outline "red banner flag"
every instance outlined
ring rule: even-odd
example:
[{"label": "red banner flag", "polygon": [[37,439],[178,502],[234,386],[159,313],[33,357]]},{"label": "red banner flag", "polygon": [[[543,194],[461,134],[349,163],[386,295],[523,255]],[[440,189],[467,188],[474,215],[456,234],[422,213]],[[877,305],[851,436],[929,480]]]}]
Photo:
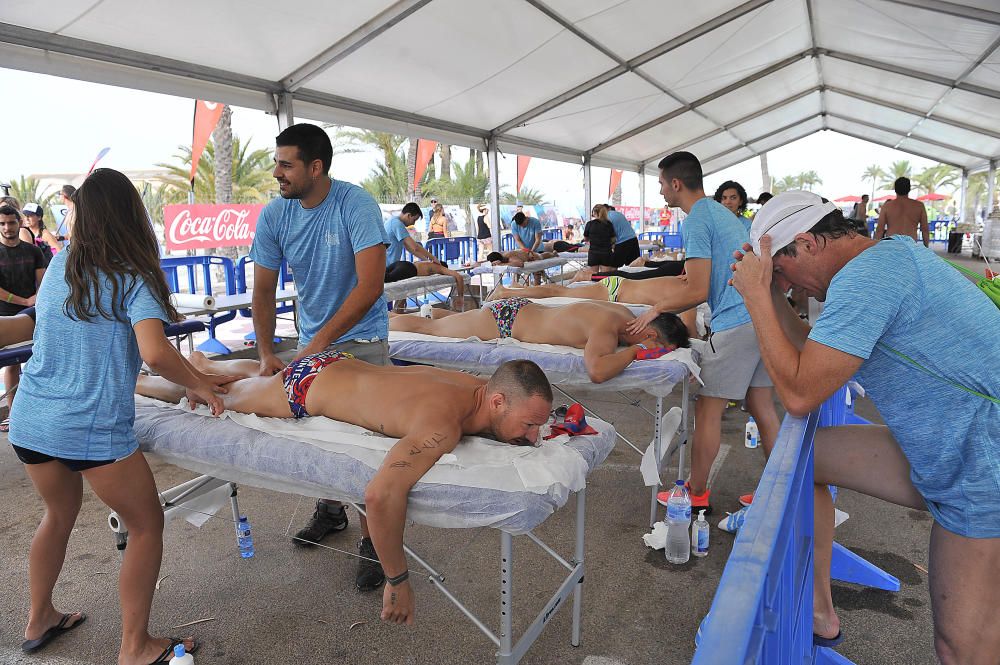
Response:
[{"label": "red banner flag", "polygon": [[422,139],[418,139],[417,145],[416,158],[414,173],[413,190],[414,192],[418,190],[418,185],[425,173],[428,165],[432,158],[438,142]]},{"label": "red banner flag", "polygon": [[532,157],[517,155],[517,192],[521,191],[527,168]]},{"label": "red banner flag", "polygon": [[219,103],[196,100],[194,114],[190,180],[193,186],[195,175],[200,158],[211,135],[219,121],[225,105]]},{"label": "red banner flag", "polygon": [[615,191],[620,184],[622,179],[623,171],[616,169],[612,169],[610,178],[608,198],[611,199]]},{"label": "red banner flag", "polygon": [[164,207],[164,219],[166,247],[169,251],[230,246],[251,246],[255,234],[256,223],[264,204],[195,204],[193,205],[169,205]]}]

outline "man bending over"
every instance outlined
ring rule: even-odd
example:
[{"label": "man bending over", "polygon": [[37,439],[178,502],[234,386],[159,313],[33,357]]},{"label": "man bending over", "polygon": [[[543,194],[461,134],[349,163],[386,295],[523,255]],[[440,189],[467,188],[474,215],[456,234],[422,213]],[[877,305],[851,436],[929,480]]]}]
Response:
[{"label": "man bending over", "polygon": [[689,347],[688,330],[676,315],[667,314],[656,317],[647,328],[636,334],[628,333],[626,329],[633,316],[627,307],[610,303],[582,302],[560,307],[552,307],[533,303],[523,298],[513,298],[493,302],[481,309],[458,313],[441,310],[433,310],[434,319],[428,319],[410,314],[390,317],[390,331],[414,332],[445,337],[463,338],[476,337],[484,341],[509,337],[523,342],[569,346],[584,350],[584,359],[590,381],[600,383],[619,375],[633,360],[658,357],[679,347]]},{"label": "man bending over", "polygon": [[[386,577],[381,618],[392,623],[414,623],[414,599],[403,549],[403,537],[409,491],[440,457],[454,449],[463,435],[482,435],[516,445],[532,445],[538,440],[539,428],[549,420],[553,394],[547,378],[537,365],[523,359],[502,364],[488,381],[463,373],[422,366],[401,367],[373,365],[353,358],[348,354],[328,350],[299,359],[274,376],[260,377],[257,360],[210,361],[198,352],[189,360],[204,371],[248,377],[228,384],[228,393],[223,396],[226,409],[268,417],[295,418],[322,416],[349,423],[398,439],[365,490],[369,532]],[[176,403],[184,393],[184,389],[160,377],[139,376],[137,393]]]}]

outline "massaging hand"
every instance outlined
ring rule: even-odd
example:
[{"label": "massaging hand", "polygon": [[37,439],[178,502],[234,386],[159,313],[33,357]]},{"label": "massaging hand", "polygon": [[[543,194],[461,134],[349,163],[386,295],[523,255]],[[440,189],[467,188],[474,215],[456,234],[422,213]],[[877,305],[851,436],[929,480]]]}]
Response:
[{"label": "massaging hand", "polygon": [[383,597],[383,608],[381,614],[382,620],[398,624],[414,625],[414,596],[408,580],[396,586],[391,586],[387,582],[384,586]]},{"label": "massaging hand", "polygon": [[629,334],[637,334],[643,331],[660,313],[656,307],[650,307],[647,311],[633,320],[628,324],[626,329]]},{"label": "massaging hand", "polygon": [[214,416],[220,415],[225,409],[224,403],[218,395],[227,393],[229,389],[224,386],[240,378],[236,376],[212,374],[202,374],[204,381],[196,388],[187,388],[186,395],[190,406],[193,411],[198,404],[207,404]]},{"label": "massaging hand", "polygon": [[737,262],[732,265],[734,275],[730,282],[744,298],[761,294],[765,297],[770,297],[773,266],[771,256],[771,237],[765,234],[760,240],[760,249],[762,256],[755,255],[749,243],[744,244],[743,251],[734,252],[734,257]]},{"label": "massaging hand", "polygon": [[280,372],[284,369],[285,364],[273,354],[265,356],[261,355],[260,362],[259,376],[269,377]]}]

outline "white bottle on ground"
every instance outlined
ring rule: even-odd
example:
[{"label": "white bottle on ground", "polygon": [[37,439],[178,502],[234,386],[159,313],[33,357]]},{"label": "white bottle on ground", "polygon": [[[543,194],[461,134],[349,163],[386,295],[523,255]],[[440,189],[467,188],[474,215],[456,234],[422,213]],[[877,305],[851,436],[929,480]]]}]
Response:
[{"label": "white bottle on ground", "polygon": [[745,446],[748,448],[757,448],[759,444],[759,433],[756,422],[753,417],[750,417],[746,425],[745,432]]},{"label": "white bottle on ground", "polygon": [[703,509],[698,512],[698,518],[692,527],[691,534],[691,551],[694,556],[703,557],[708,554],[709,540],[709,526],[705,518],[705,510]]},{"label": "white bottle on ground", "polygon": [[169,665],[194,665],[194,659],[192,654],[186,652],[183,644],[179,644],[174,647],[174,656],[169,660]]},{"label": "white bottle on ground", "polygon": [[420,316],[424,318],[429,318],[427,319],[433,318],[432,309],[432,305],[426,303],[420,306]]},{"label": "white bottle on ground", "polygon": [[674,564],[683,564],[689,560],[691,551],[690,531],[691,517],[691,502],[683,480],[678,480],[668,498],[666,516],[667,533],[665,551],[665,557],[668,562]]}]

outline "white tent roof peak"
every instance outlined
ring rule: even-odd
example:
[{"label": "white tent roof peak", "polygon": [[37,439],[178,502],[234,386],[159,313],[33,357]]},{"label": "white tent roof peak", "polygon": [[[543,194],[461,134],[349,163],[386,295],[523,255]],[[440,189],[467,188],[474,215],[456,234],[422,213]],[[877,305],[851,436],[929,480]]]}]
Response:
[{"label": "white tent roof peak", "polygon": [[660,156],[681,148],[697,153],[710,173],[825,128],[974,171],[1000,156],[1000,16],[996,0],[702,0],[677,12],[676,4],[651,0],[355,0],[349,3],[301,0],[291,15],[285,7],[260,0],[161,3],[150,0],[50,0],[44,13],[26,0],[11,0],[0,5],[0,60],[8,67],[245,106],[276,113],[276,96],[291,100],[297,116],[481,147],[492,136],[505,151],[627,169],[653,169]]}]

